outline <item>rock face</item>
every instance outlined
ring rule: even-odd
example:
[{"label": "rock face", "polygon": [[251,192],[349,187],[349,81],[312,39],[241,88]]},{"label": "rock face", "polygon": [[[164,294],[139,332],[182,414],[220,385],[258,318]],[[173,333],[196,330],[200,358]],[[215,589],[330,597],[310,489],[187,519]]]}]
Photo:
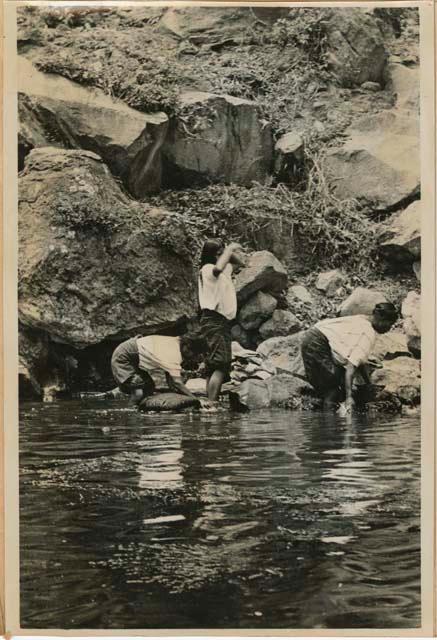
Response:
[{"label": "rock face", "polygon": [[357,287],[352,293],[340,306],[338,309],[338,315],[342,316],[357,315],[371,315],[376,304],[387,302],[386,298],[382,293],[361,287]]},{"label": "rock face", "polygon": [[258,329],[265,320],[271,317],[277,306],[277,300],[272,296],[261,291],[255,292],[255,294],[241,309],[238,316],[239,324],[246,330]]},{"label": "rock face", "polygon": [[189,186],[214,182],[236,183],[243,185],[250,185],[252,181],[263,181],[270,173],[272,162],[272,132],[268,125],[264,126],[260,119],[257,106],[254,102],[226,95],[218,95],[197,91],[189,91],[180,95],[180,114],[171,125],[163,150],[165,158],[165,182],[167,186]]},{"label": "rock face", "polygon": [[274,172],[279,181],[291,184],[299,179],[302,172],[302,167],[304,160],[304,144],[302,139],[296,132],[289,132],[279,138],[275,145],[274,152]]},{"label": "rock face", "polygon": [[339,198],[353,198],[373,203],[377,210],[385,210],[396,206],[419,192],[420,177],[419,132],[419,121],[417,116],[402,111],[390,110],[374,115],[362,117],[345,131],[350,138],[341,149],[333,150],[327,156],[325,167],[329,176],[333,178],[333,187]]},{"label": "rock face", "polygon": [[207,43],[211,45],[221,42],[225,39],[235,38],[235,43],[239,42],[247,27],[256,20],[256,16],[246,9],[236,8],[197,7],[195,19],[193,19],[193,11],[189,8],[175,8],[167,9],[159,24],[160,29],[181,40],[188,40],[194,44],[202,44]]},{"label": "rock face", "polygon": [[168,117],[163,113],[147,114],[136,111],[121,101],[112,99],[100,90],[86,88],[58,75],[41,73],[25,58],[20,57],[18,73],[20,93],[19,100],[20,127],[19,134],[19,161],[24,166],[24,156],[33,148],[43,146],[54,146],[89,150],[101,156],[113,173],[121,178],[136,199],[160,190],[162,169],[161,150],[168,128]]},{"label": "rock face", "polygon": [[195,281],[184,223],[180,216],[132,202],[120,189],[99,157],[90,152],[49,148],[31,150],[19,184],[19,315],[23,326],[43,330],[55,340],[79,347],[98,343],[107,338],[120,338],[148,329],[161,329],[179,320],[182,316],[192,314],[195,308]]},{"label": "rock face", "polygon": [[395,104],[397,108],[411,110],[418,112],[420,104],[420,69],[418,66],[414,68],[408,67],[402,64],[396,63],[392,63],[388,65],[389,83],[389,87],[395,96]]},{"label": "rock face", "polygon": [[409,205],[405,210],[390,217],[391,218],[380,225],[378,236],[379,251],[386,259],[395,264],[400,265],[411,264],[421,257],[421,201],[418,200]]},{"label": "rock face", "polygon": [[410,291],[402,304],[402,315],[404,319],[404,329],[407,335],[408,347],[411,353],[416,357],[420,357],[421,353],[421,299],[419,294],[413,291]]},{"label": "rock face", "polygon": [[331,271],[320,273],[317,279],[316,284],[317,289],[324,292],[326,296],[330,297],[334,296],[338,288],[341,287],[345,280],[345,275],[339,270],[331,270]]},{"label": "rock face", "polygon": [[246,266],[238,273],[235,279],[235,284],[237,295],[237,300],[240,305],[250,298],[252,294],[260,290],[267,293],[277,294],[286,288],[288,276],[286,270],[278,259],[271,253],[267,251],[259,251],[251,254]]},{"label": "rock face", "polygon": [[421,383],[420,374],[420,363],[416,360],[410,357],[400,357],[392,360],[385,361],[382,368],[375,370],[371,377],[372,384],[383,387],[385,391],[398,397],[401,401],[409,403],[418,401],[420,397],[420,387]]},{"label": "rock face", "polygon": [[375,18],[359,8],[344,8],[332,11],[332,16],[327,25],[327,62],[343,86],[348,87],[359,85],[367,81],[380,82],[383,78],[387,57],[381,33]]},{"label": "rock face", "polygon": [[286,336],[298,332],[301,328],[301,324],[294,314],[286,310],[275,310],[271,318],[262,324],[259,329],[259,333],[264,340],[276,336]]}]

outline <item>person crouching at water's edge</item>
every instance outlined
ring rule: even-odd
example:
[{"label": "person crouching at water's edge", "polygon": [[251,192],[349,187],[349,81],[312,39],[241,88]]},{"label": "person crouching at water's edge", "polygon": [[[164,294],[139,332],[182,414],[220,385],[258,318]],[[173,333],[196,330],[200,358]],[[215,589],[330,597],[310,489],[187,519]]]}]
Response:
[{"label": "person crouching at water's edge", "polygon": [[[191,366],[199,364],[206,347],[205,340],[199,335],[186,334],[180,337],[153,335],[143,337],[139,336],[126,340],[117,347],[112,355],[111,364],[112,372],[119,388],[124,393],[130,395],[131,399],[138,404],[145,396],[152,395],[155,389],[155,385],[150,373],[157,370],[164,370],[168,386],[171,391],[193,398],[195,397],[183,383],[181,375],[182,366]],[[207,401],[201,401],[202,406],[208,406]]]},{"label": "person crouching at water's edge", "polygon": [[382,334],[388,332],[397,319],[398,315],[393,304],[389,303],[381,303],[376,305],[371,316],[358,315],[322,320],[309,330],[303,340],[301,349],[303,361],[307,378],[318,394],[324,398],[324,409],[330,409],[345,395],[345,401],[344,408],[350,413],[354,405],[352,394],[352,385],[355,375],[359,371],[368,385],[370,380],[366,365],[373,349],[377,334]]},{"label": "person crouching at water's edge", "polygon": [[214,401],[218,399],[223,382],[229,380],[232,356],[231,343],[231,321],[235,318],[237,311],[237,302],[235,289],[232,279],[232,264],[244,265],[237,253],[241,248],[238,243],[231,243],[223,250],[222,244],[215,240],[207,240],[202,249],[198,284],[201,332],[207,343],[207,354],[205,360],[205,370],[207,382],[207,394],[209,399]]}]

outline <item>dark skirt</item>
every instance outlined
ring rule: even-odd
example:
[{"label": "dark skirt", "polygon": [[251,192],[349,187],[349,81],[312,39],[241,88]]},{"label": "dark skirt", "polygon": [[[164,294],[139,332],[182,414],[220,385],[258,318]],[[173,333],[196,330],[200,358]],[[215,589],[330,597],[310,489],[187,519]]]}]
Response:
[{"label": "dark skirt", "polygon": [[217,370],[222,371],[225,375],[225,380],[228,380],[231,368],[232,356],[232,350],[231,345],[232,341],[231,334],[231,323],[223,316],[219,313],[208,309],[201,310],[200,322],[201,332],[207,344],[207,354],[205,360],[205,373],[207,377],[211,376],[213,372]]},{"label": "dark skirt", "polygon": [[303,361],[307,378],[318,394],[324,395],[330,391],[341,388],[344,382],[344,368],[335,363],[333,357],[329,342],[325,335],[319,330],[314,327],[308,330],[302,342],[301,348]]}]

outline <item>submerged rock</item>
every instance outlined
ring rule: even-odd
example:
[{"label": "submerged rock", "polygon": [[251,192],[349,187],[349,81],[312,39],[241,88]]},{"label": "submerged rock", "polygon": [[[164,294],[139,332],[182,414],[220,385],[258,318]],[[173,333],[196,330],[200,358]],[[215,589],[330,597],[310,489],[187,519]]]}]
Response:
[{"label": "submerged rock", "polygon": [[237,295],[237,300],[240,305],[250,298],[251,295],[260,290],[273,295],[278,294],[286,288],[288,276],[286,270],[279,260],[271,253],[267,251],[259,251],[251,254],[246,265],[237,275],[235,279],[235,284]]},{"label": "submerged rock", "polygon": [[19,317],[23,325],[44,331],[54,339],[80,348],[100,342],[106,338],[126,337],[146,330],[162,330],[195,311],[195,278],[183,219],[177,215],[133,202],[122,191],[98,156],[90,152],[43,148],[31,151],[19,185]]},{"label": "submerged rock", "polygon": [[378,239],[379,250],[382,256],[396,265],[406,265],[411,264],[421,256],[421,201],[419,200],[409,205],[404,211],[395,214],[379,226]]},{"label": "submerged rock", "polygon": [[376,304],[388,302],[387,301],[386,297],[380,292],[364,288],[365,287],[357,287],[345,301],[338,307],[338,315],[342,316],[357,315],[371,315]]},{"label": "submerged rock", "polygon": [[180,95],[180,113],[172,123],[163,150],[165,161],[165,185],[170,186],[190,186],[215,182],[235,183],[249,186],[253,180],[262,181],[270,174],[272,160],[273,143],[271,127],[262,122],[256,103],[227,95],[218,95],[197,91],[189,91]]},{"label": "submerged rock", "polygon": [[19,160],[23,169],[25,155],[34,147],[53,146],[90,150],[100,155],[114,174],[122,179],[126,186],[137,199],[151,193],[159,191],[161,184],[161,148],[167,133],[168,119],[165,113],[146,114],[131,108],[121,101],[107,96],[102,90],[84,87],[58,75],[39,72],[26,58],[19,57],[18,77],[20,90],[19,101],[20,126],[19,133]]}]

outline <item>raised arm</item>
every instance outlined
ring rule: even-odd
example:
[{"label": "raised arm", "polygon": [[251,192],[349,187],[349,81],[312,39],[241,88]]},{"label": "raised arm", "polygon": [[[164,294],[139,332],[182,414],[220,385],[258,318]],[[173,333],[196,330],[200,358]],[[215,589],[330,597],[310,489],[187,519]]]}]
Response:
[{"label": "raised arm", "polygon": [[241,245],[237,243],[230,243],[224,250],[218,259],[213,269],[213,276],[218,277],[223,271],[232,258],[235,263],[243,264],[235,253],[241,249]]}]

